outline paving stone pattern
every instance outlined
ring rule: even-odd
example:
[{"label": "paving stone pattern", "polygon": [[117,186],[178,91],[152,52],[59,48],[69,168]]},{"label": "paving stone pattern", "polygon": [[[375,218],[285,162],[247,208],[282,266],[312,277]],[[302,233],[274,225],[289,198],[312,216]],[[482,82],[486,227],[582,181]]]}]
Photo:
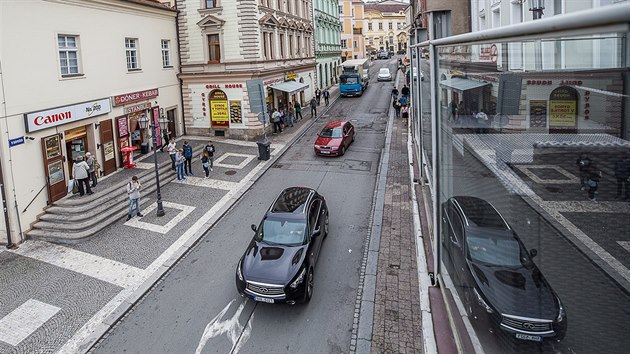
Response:
[{"label": "paving stone pattern", "polygon": [[397,119],[394,124],[390,150],[390,155],[385,195],[383,222],[380,241],[372,338],[372,353],[422,353],[422,335],[416,260],[416,248],[414,240],[413,224],[408,221],[413,218],[411,205],[409,171],[407,156],[407,123]]}]

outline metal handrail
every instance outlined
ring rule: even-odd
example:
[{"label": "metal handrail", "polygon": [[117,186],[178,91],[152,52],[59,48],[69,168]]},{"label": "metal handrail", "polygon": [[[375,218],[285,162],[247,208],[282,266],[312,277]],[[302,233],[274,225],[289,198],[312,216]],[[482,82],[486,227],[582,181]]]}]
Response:
[{"label": "metal handrail", "polygon": [[418,44],[410,45],[410,47],[423,47],[431,45],[439,46],[450,45],[461,45],[466,43],[482,41],[490,41],[528,36],[533,36],[542,34],[546,35],[559,32],[575,30],[581,30],[598,27],[602,27],[619,25],[626,26],[618,30],[628,31],[630,27],[630,3],[622,3],[560,15],[547,18],[480,31],[461,34],[448,37],[425,41]]},{"label": "metal handrail", "polygon": [[26,212],[26,211],[31,205],[35,200],[48,185],[48,183],[44,185],[34,197],[28,204],[24,209],[22,212],[22,213]]}]

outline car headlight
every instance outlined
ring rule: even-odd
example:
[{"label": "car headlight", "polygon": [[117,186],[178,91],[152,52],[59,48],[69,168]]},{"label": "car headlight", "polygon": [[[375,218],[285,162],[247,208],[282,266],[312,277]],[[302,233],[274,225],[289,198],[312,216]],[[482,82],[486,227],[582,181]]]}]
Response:
[{"label": "car headlight", "polygon": [[474,292],[477,299],[477,301],[488,313],[492,313],[494,312],[492,308],[485,302],[478,292],[477,289],[473,289]]},{"label": "car headlight", "polygon": [[558,315],[556,319],[557,322],[562,322],[564,319],[566,315],[565,310],[559,298],[557,298],[559,306],[559,311]]},{"label": "car headlight", "polygon": [[331,147],[331,150],[336,150],[339,148],[337,147]]},{"label": "car headlight", "polygon": [[300,272],[298,276],[289,286],[294,289],[298,287],[304,280],[306,270],[304,267],[301,272]]},{"label": "car headlight", "polygon": [[239,261],[239,262],[237,266],[237,275],[240,281],[244,281],[244,278],[242,272],[242,261],[243,260]]}]

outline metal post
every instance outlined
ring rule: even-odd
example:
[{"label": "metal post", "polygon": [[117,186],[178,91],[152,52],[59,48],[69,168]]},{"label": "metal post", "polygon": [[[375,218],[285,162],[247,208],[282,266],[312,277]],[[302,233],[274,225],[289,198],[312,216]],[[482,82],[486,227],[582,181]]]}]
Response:
[{"label": "metal post", "polygon": [[160,217],[166,215],[163,208],[161,195],[159,175],[158,166],[157,154],[156,147],[157,147],[156,136],[155,125],[151,123],[152,137],[153,144],[154,152],[153,150],[154,162],[155,174],[157,189],[157,216]]}]

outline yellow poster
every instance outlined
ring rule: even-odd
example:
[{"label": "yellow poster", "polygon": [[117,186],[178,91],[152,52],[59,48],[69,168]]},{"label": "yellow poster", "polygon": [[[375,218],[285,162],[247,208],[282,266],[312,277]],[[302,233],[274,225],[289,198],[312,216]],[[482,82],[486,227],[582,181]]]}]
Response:
[{"label": "yellow poster", "polygon": [[576,101],[570,100],[551,100],[549,103],[549,127],[576,127],[577,107]]},{"label": "yellow poster", "polygon": [[217,100],[215,101],[210,101],[210,105],[211,121],[213,127],[229,127],[229,105],[227,100],[223,101],[224,100]]}]

